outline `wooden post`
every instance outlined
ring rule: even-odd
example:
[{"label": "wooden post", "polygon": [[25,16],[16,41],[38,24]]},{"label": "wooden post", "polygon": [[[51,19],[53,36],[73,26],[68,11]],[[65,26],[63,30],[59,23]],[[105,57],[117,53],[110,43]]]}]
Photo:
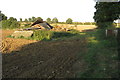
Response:
[{"label": "wooden post", "polygon": [[120,28],[117,28],[118,32],[117,37],[117,42],[118,44],[117,43],[118,49],[118,57],[120,61]]}]

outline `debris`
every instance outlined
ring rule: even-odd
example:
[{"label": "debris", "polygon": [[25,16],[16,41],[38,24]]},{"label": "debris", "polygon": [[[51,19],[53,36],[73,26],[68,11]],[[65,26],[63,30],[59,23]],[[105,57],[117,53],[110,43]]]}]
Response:
[{"label": "debris", "polygon": [[33,33],[33,31],[16,31],[10,36],[16,37],[14,38],[22,37],[26,37],[24,38],[28,37],[31,37]]}]

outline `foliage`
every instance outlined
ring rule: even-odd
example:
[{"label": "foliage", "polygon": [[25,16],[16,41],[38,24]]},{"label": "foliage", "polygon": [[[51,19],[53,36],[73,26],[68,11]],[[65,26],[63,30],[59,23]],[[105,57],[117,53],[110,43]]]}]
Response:
[{"label": "foliage", "polygon": [[93,23],[89,22],[85,22],[84,25],[91,25]]},{"label": "foliage", "polygon": [[35,22],[36,20],[35,16],[34,18],[33,16],[31,19],[32,22]]},{"label": "foliage", "polygon": [[2,14],[0,10],[0,21],[3,20],[7,20],[7,15],[6,17],[3,13]]},{"label": "foliage", "polygon": [[106,2],[102,3],[104,2],[98,2],[100,3],[96,2],[96,7],[95,5],[96,11],[94,14],[94,19],[98,27],[104,29],[102,28],[107,28],[109,25],[109,27],[113,27],[113,24],[112,24],[114,20],[118,20],[116,19],[120,18],[119,14],[120,16],[120,5],[119,4],[120,2],[112,2],[108,3],[110,2]]},{"label": "foliage", "polygon": [[46,21],[47,23],[51,24],[52,22],[50,18],[47,18]]},{"label": "foliage", "polygon": [[28,21],[31,22],[32,22],[32,18],[28,18]]},{"label": "foliage", "polygon": [[19,28],[20,25],[18,21],[17,23],[17,19],[12,17],[11,17],[7,20],[3,20],[2,23],[2,28],[4,29],[8,29],[6,28],[10,29]]},{"label": "foliage", "polygon": [[52,35],[53,35],[53,32],[51,31],[38,30],[36,31],[34,31],[34,33],[32,37],[32,39],[37,40],[50,40]]},{"label": "foliage", "polygon": [[17,21],[17,19],[13,17],[11,17],[7,20],[13,21]]},{"label": "foliage", "polygon": [[37,40],[47,40],[58,39],[66,37],[66,38],[69,37],[75,36],[77,34],[76,31],[66,32],[59,32],[51,31],[41,30],[37,30],[39,31],[34,31],[34,33],[32,39]]},{"label": "foliage", "polygon": [[20,22],[22,22],[22,18],[20,18]]},{"label": "foliage", "polygon": [[40,17],[35,17],[33,16],[32,18],[28,18],[28,21],[31,22],[35,22],[37,20],[44,20]]},{"label": "foliage", "polygon": [[40,17],[37,17],[36,20],[41,20],[39,21],[43,20],[42,21],[44,20]]},{"label": "foliage", "polygon": [[58,19],[56,17],[52,19],[52,23],[58,23]]},{"label": "foliage", "polygon": [[67,24],[72,24],[72,21],[74,21],[70,18],[69,17],[66,21]]},{"label": "foliage", "polygon": [[[79,36],[77,35],[81,32],[74,30],[72,30],[68,32],[59,32],[44,30],[34,30],[34,32],[32,36],[25,39],[37,40],[46,41],[53,40],[57,40],[68,39],[70,37]],[[23,37],[18,37],[21,38],[25,38]],[[10,35],[9,37],[11,37]]]},{"label": "foliage", "polygon": [[28,21],[27,17],[24,21],[27,22],[28,22]]}]

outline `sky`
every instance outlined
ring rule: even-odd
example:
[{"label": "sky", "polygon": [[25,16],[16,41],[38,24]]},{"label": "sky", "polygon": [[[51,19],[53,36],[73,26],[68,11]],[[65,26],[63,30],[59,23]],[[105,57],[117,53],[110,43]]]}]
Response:
[{"label": "sky", "polygon": [[14,17],[18,19],[19,21],[19,18],[24,18],[22,19],[33,17],[31,16],[38,17],[42,17],[45,21],[48,17],[52,19],[55,17],[57,17],[60,22],[66,21],[68,18],[72,18],[74,22],[94,22],[93,15],[94,17],[94,12],[96,11],[94,7],[96,3],[95,2],[94,0],[0,0],[0,9],[6,16],[10,17]]}]

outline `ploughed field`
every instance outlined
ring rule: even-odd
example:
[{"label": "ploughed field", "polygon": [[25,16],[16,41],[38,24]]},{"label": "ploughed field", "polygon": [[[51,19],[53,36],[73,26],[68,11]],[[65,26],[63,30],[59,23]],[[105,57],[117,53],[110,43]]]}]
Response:
[{"label": "ploughed field", "polygon": [[[82,58],[78,57],[78,54],[81,53],[81,54],[85,53],[86,49],[85,44],[86,46],[86,41],[84,38],[71,40],[55,41],[51,41],[47,42],[43,41],[38,41],[21,39],[5,38],[4,37],[2,45],[3,55],[2,55],[3,57],[2,62],[3,72],[2,74],[3,78],[73,78],[77,77],[77,72],[83,72],[85,69],[85,64]],[[6,34],[4,30],[2,35]]]}]

